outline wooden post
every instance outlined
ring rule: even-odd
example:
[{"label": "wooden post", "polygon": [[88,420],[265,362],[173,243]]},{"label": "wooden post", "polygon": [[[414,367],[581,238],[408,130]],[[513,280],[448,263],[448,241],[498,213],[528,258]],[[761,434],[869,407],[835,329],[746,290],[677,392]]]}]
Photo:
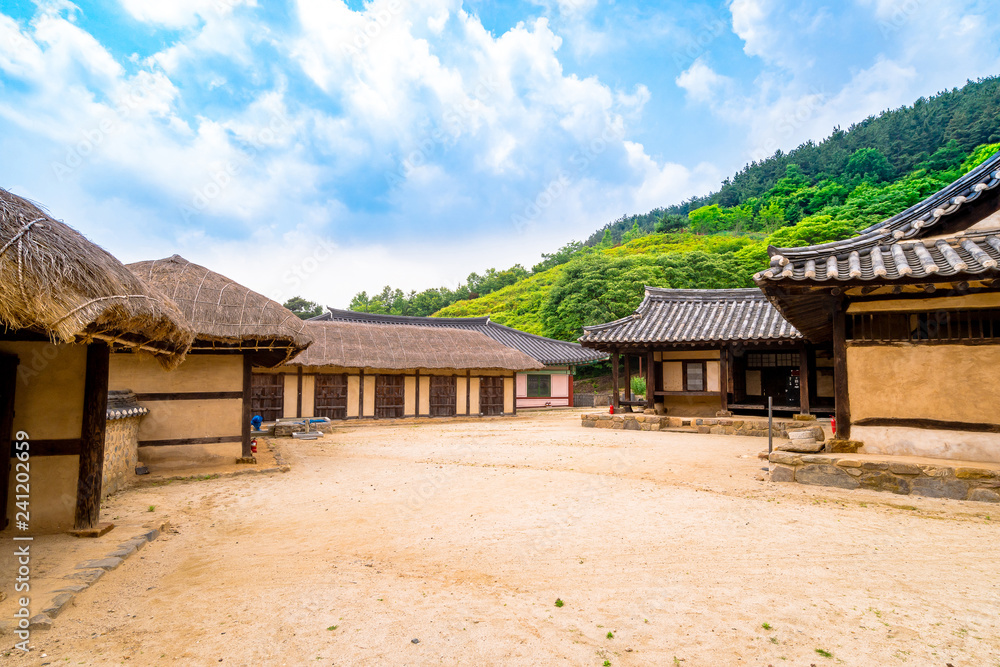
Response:
[{"label": "wooden post", "polygon": [[241,446],[241,457],[246,458],[252,457],[251,444],[252,394],[252,358],[249,353],[243,352],[242,403]]},{"label": "wooden post", "polygon": [[467,370],[466,377],[466,415],[471,417],[471,370]]},{"label": "wooden post", "polygon": [[516,400],[517,402],[516,372],[512,376],[512,383],[513,405],[513,415],[516,416],[517,412],[517,407]]},{"label": "wooden post", "polygon": [[803,346],[800,351],[800,414],[806,415],[810,414],[810,397],[809,352],[806,346]]},{"label": "wooden post", "polygon": [[378,380],[379,374],[375,372],[374,376],[375,394],[373,397],[373,418],[378,420],[378,407],[377,403],[378,397]]},{"label": "wooden post", "polygon": [[419,369],[416,369],[415,374],[415,416],[419,418],[420,400],[420,376]]},{"label": "wooden post", "polygon": [[849,439],[851,430],[846,351],[846,315],[843,301],[839,299],[835,302],[833,314],[833,340],[836,426],[837,430],[836,439]]},{"label": "wooden post", "polygon": [[[626,401],[630,402],[632,401],[631,380],[630,354],[624,354],[624,364],[625,386],[624,388],[626,397]],[[629,405],[629,409],[631,410],[631,405]]]},{"label": "wooden post", "polygon": [[301,418],[303,416],[302,412],[303,386],[303,367],[299,364],[297,375],[297,407],[296,414],[297,418]]},{"label": "wooden post", "polygon": [[611,354],[613,390],[612,399],[612,405],[617,413],[620,403],[619,394],[620,390],[619,383],[619,353],[616,351]]},{"label": "wooden post", "polygon": [[[109,369],[109,347],[104,342],[95,342],[88,345],[87,349],[79,463],[77,500],[74,525],[76,530],[83,530],[97,527],[100,520],[100,506],[102,486]],[[8,451],[1,454],[6,457],[11,456]]]},{"label": "wooden post", "polygon": [[364,417],[364,391],[365,377],[363,368],[359,370],[359,404],[358,415],[359,419]]},{"label": "wooden post", "polygon": [[647,350],[646,359],[645,380],[646,378],[646,409],[654,409],[654,393],[653,358],[653,353],[651,349]]},{"label": "wooden post", "polygon": [[728,396],[730,365],[729,362],[729,346],[723,345],[720,351],[720,410],[724,413],[728,412]]},{"label": "wooden post", "polygon": [[574,393],[575,371],[575,367],[570,367],[570,371],[568,385],[569,392],[568,393],[568,407],[575,407],[574,402]]}]

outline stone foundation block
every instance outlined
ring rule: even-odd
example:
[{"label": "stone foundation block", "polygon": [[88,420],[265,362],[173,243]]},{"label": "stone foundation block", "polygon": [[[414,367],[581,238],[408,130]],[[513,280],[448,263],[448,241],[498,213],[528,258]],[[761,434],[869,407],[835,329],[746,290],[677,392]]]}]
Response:
[{"label": "stone foundation block", "polygon": [[859,481],[862,488],[893,493],[900,495],[906,495],[910,493],[911,488],[908,480],[904,478],[895,476],[889,472],[879,472],[860,476]]},{"label": "stone foundation block", "polygon": [[957,479],[941,477],[921,477],[911,481],[911,493],[927,497],[963,500],[967,497],[969,490],[968,483]]},{"label": "stone foundation block", "polygon": [[794,469],[788,466],[780,465],[773,465],[770,474],[770,481],[775,482],[795,482],[794,476],[795,477]]},{"label": "stone foundation block", "polygon": [[920,475],[922,472],[921,468],[917,465],[904,463],[890,462],[889,465],[889,472],[900,475]]},{"label": "stone foundation block", "polygon": [[862,464],[861,460],[851,459],[837,459],[836,465],[846,468],[860,468]]},{"label": "stone foundation block", "polygon": [[779,451],[773,451],[768,459],[773,463],[795,466],[801,464],[801,457],[798,456],[792,453]]},{"label": "stone foundation block", "polygon": [[589,421],[584,421],[582,422],[582,426],[592,428],[596,426],[597,422],[588,420]]},{"label": "stone foundation block", "polygon": [[995,503],[1000,503],[1000,494],[991,490],[980,488],[975,488],[969,494],[968,499],[972,501]]},{"label": "stone foundation block", "polygon": [[994,477],[995,475],[994,471],[968,467],[960,467],[955,469],[955,477],[961,479],[989,479]]},{"label": "stone foundation block", "polygon": [[827,451],[834,453],[857,453],[862,446],[863,448],[863,442],[853,440],[831,439],[827,444]]},{"label": "stone foundation block", "polygon": [[795,471],[795,481],[805,484],[827,486],[848,489],[855,489],[860,487],[859,481],[840,468],[833,465],[825,465],[814,464],[805,466]]}]

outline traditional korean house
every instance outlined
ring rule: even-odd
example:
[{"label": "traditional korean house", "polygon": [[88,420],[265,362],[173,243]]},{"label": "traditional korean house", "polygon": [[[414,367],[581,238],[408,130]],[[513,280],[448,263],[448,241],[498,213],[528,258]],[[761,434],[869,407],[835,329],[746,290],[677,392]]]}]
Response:
[{"label": "traditional korean house", "polygon": [[[782,317],[758,289],[698,290],[646,287],[645,297],[633,314],[610,323],[585,327],[580,344],[611,354],[613,377],[613,406],[661,408],[671,415],[706,416],[736,412],[754,413],[767,409],[767,397],[771,397],[776,411],[807,413],[833,409],[832,359],[826,350],[809,345],[800,332]],[[648,392],[642,401],[632,400],[628,380],[635,368],[642,366]],[[624,357],[624,383],[619,375],[620,358]]]},{"label": "traditional korean house", "polygon": [[320,321],[360,322],[449,328],[477,331],[507,346],[525,353],[543,365],[542,369],[518,373],[516,377],[517,408],[538,408],[574,406],[574,375],[576,367],[607,359],[607,355],[602,352],[585,348],[576,343],[548,338],[520,331],[491,321],[489,317],[461,318],[415,317],[376,314],[334,309],[312,319]]},{"label": "traditional korean house", "polygon": [[0,431],[0,529],[12,522],[19,535],[67,529],[94,529],[99,523],[109,370],[109,351],[127,349],[163,374],[181,363],[194,335],[176,306],[129,271],[122,263],[66,225],[53,219],[32,203],[0,189]]},{"label": "traditional korean house", "polygon": [[754,279],[778,310],[812,343],[832,346],[836,376],[836,419],[838,436],[864,442],[863,452],[913,455],[1000,462],[1000,402],[996,369],[1000,363],[1000,212],[1000,152],[961,179],[909,209],[846,240],[801,248],[770,248],[771,266]]},{"label": "traditional korean house", "polygon": [[515,389],[516,373],[541,369],[543,365],[522,352],[506,346],[477,331],[447,328],[365,322],[335,321],[307,321],[306,333],[315,341],[307,350],[277,369],[257,369],[255,376],[260,384],[271,388],[269,404],[258,412],[266,422],[282,417],[326,417],[332,419],[516,415]]},{"label": "traditional korean house", "polygon": [[133,390],[139,403],[150,411],[142,420],[138,435],[139,459],[146,463],[164,463],[250,456],[251,422],[255,401],[260,402],[262,391],[252,385],[252,368],[277,366],[305,349],[311,341],[302,320],[280,304],[206,268],[176,255],[168,258],[131,264],[127,267],[147,283],[151,284],[177,304],[196,335],[185,362],[169,374],[142,356],[124,353],[111,356],[111,390]]}]

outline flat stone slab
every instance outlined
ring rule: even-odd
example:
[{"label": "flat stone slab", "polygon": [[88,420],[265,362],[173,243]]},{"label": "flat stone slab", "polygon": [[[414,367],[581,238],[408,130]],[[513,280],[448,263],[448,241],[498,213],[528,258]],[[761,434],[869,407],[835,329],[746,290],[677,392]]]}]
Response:
[{"label": "flat stone slab", "polygon": [[56,590],[55,592],[60,593],[65,592],[74,593],[78,593],[83,591],[87,589],[89,585],[85,583],[79,584],[73,584],[67,585],[61,588]]},{"label": "flat stone slab", "polygon": [[83,581],[91,584],[99,579],[105,574],[106,570],[97,568],[98,569],[89,569],[79,570],[63,577],[66,579],[73,579]]},{"label": "flat stone slab", "polygon": [[68,533],[74,536],[84,538],[93,538],[103,536],[112,530],[116,524],[109,522],[100,523],[95,527],[77,530],[72,530]]},{"label": "flat stone slab", "polygon": [[124,559],[137,551],[136,545],[129,543],[121,546],[115,550],[108,553],[107,558],[117,558]]},{"label": "flat stone slab", "polygon": [[132,551],[138,551],[142,549],[148,542],[144,537],[140,537],[136,538],[133,538],[125,542],[118,545],[118,549],[126,549],[131,547]]},{"label": "flat stone slab", "polygon": [[795,471],[795,481],[804,484],[826,486],[848,489],[857,489],[860,485],[857,479],[847,473],[842,469],[834,465],[808,464]]},{"label": "flat stone slab", "polygon": [[57,617],[75,598],[75,593],[62,593],[54,597],[42,611],[42,613],[53,619]]},{"label": "flat stone slab", "polygon": [[48,630],[52,628],[52,619],[48,616],[44,614],[37,614],[29,619],[28,629],[33,631]]},{"label": "flat stone slab", "polygon": [[123,561],[123,559],[114,557],[100,559],[90,560],[80,563],[75,566],[76,569],[90,569],[97,568],[110,571],[116,569]]},{"label": "flat stone slab", "polygon": [[824,447],[823,442],[818,442],[814,439],[799,439],[775,444],[774,449],[778,451],[805,453],[817,453],[822,451]]}]

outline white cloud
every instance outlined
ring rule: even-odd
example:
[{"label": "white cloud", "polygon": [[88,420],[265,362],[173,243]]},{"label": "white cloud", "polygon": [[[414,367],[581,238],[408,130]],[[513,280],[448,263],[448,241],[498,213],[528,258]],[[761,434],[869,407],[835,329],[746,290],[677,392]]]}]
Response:
[{"label": "white cloud", "polygon": [[728,78],[715,72],[702,58],[698,58],[688,69],[684,71],[676,78],[675,83],[684,90],[692,101],[704,103],[712,101],[718,92],[728,87],[732,81]]},{"label": "white cloud", "polygon": [[161,25],[172,28],[179,28],[193,26],[201,19],[210,16],[225,17],[241,4],[255,5],[255,0],[121,0],[121,4],[132,17],[139,21]]}]

